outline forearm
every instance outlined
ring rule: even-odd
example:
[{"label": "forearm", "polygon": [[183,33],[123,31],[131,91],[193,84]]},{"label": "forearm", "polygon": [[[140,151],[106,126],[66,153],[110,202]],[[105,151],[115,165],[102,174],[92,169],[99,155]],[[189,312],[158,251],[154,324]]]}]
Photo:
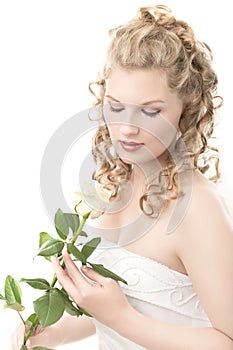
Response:
[{"label": "forearm", "polygon": [[78,318],[68,315],[64,315],[60,321],[53,325],[42,330],[42,332],[34,336],[30,337],[27,345],[30,349],[36,346],[43,346],[52,348],[81,340],[90,336],[95,333],[95,327],[93,323],[91,318],[84,316]]},{"label": "forearm", "polygon": [[53,333],[57,334],[60,340],[58,345],[62,345],[78,341],[86,338],[94,334],[96,330],[91,318],[86,316],[82,316],[77,318],[69,315],[65,315],[61,320],[59,323],[55,324],[53,329]]},{"label": "forearm", "polygon": [[233,350],[233,341],[223,333],[211,327],[199,327],[177,326],[173,324],[159,321],[148,317],[140,313],[133,309],[130,309],[130,311],[124,314],[123,318],[119,320],[119,319],[114,323],[112,328],[121,335],[142,346],[150,350],[158,349],[163,350]]}]

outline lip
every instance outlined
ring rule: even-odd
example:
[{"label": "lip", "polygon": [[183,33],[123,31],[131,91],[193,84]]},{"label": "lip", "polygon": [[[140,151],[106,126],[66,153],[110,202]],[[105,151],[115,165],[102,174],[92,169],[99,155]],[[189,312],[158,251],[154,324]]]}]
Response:
[{"label": "lip", "polygon": [[121,146],[125,151],[129,152],[133,152],[138,150],[145,144],[141,143],[137,143],[132,141],[126,141],[120,140],[119,142]]}]

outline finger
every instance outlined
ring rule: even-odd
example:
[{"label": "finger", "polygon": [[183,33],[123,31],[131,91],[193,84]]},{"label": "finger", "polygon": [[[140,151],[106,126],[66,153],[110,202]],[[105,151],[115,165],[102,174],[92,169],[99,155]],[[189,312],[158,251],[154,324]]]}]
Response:
[{"label": "finger", "polygon": [[33,336],[40,334],[44,329],[43,329],[41,325],[40,325],[36,326],[36,327],[33,332],[32,335]]},{"label": "finger", "polygon": [[78,286],[75,285],[73,281],[70,277],[67,271],[64,271],[57,258],[51,257],[52,264],[58,280],[61,285],[76,303],[78,302],[79,296]]},{"label": "finger", "polygon": [[40,337],[36,335],[34,336],[32,336],[27,340],[26,345],[28,349],[33,349],[33,348],[44,344],[41,343]]},{"label": "finger", "polygon": [[[51,259],[54,267],[54,270],[57,276],[57,278],[59,282],[74,301],[78,305],[80,304],[81,296],[87,289],[92,287],[81,274],[80,272],[69,256],[68,252],[67,254],[64,254],[64,260],[66,267],[66,272],[64,271],[59,262],[56,258]],[[72,275],[74,279],[72,279],[70,275]]]},{"label": "finger", "polygon": [[106,282],[107,281],[109,281],[109,278],[103,276],[97,272],[95,271],[91,268],[84,266],[82,266],[81,269],[84,274],[90,279],[98,283],[103,286]]},{"label": "finger", "polygon": [[[27,340],[26,344],[28,349],[31,350],[35,348],[36,347],[43,346],[47,346],[48,344],[49,334],[49,330],[45,328],[45,329],[39,326],[37,330],[35,331],[38,332],[38,333],[31,335],[29,339]],[[42,334],[43,332],[43,336]]]},{"label": "finger", "polygon": [[65,288],[65,285],[73,282],[68,274],[66,270],[64,270],[60,264],[59,260],[55,257],[53,256],[52,255],[51,260],[53,267],[55,273],[60,284]]},{"label": "finger", "polygon": [[67,252],[66,251],[63,255],[64,263],[65,263],[66,271],[68,275],[79,289],[79,290],[81,289],[90,287],[90,286],[89,282],[85,279],[81,273],[78,268],[72,260],[69,253]]}]

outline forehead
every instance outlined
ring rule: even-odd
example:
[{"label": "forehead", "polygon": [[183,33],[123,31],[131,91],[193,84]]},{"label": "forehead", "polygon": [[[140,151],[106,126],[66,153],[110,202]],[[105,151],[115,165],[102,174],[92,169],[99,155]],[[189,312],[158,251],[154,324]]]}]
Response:
[{"label": "forehead", "polygon": [[142,101],[152,98],[166,99],[172,94],[168,86],[166,74],[160,70],[156,69],[137,69],[131,70],[127,69],[115,69],[110,72],[108,79],[106,79],[106,94],[108,94],[122,102],[134,103],[136,104]]}]

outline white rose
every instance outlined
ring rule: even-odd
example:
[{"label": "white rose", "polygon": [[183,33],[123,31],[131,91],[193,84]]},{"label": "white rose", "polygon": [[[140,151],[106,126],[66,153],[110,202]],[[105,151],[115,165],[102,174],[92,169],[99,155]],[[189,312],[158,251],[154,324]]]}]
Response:
[{"label": "white rose", "polygon": [[95,181],[94,182],[94,183],[97,195],[101,198],[100,199],[107,203],[109,203],[111,196],[111,191],[104,188],[99,182]]},{"label": "white rose", "polygon": [[90,212],[89,218],[93,219],[97,218],[104,213],[111,196],[111,192],[103,188],[103,186],[96,181],[92,181],[94,182],[85,184],[83,193],[79,192],[74,192],[74,209],[79,215],[83,216]]}]

